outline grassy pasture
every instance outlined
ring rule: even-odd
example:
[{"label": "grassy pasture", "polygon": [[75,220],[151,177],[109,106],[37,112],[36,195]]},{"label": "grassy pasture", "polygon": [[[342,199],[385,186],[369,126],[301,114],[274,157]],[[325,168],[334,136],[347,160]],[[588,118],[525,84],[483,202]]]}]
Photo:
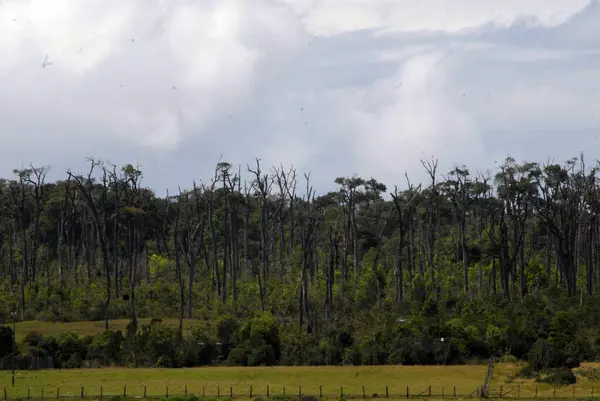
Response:
[{"label": "grassy pasture", "polygon": [[[61,396],[78,397],[84,387],[86,398],[95,396],[99,398],[101,386],[105,397],[122,395],[126,385],[128,397],[141,397],[145,388],[148,396],[157,397],[164,396],[168,387],[170,396],[183,395],[186,385],[189,394],[202,395],[203,389],[207,397],[229,397],[231,389],[235,398],[248,399],[251,385],[254,397],[265,397],[268,385],[270,396],[282,395],[285,386],[286,395],[297,396],[301,385],[303,395],[318,396],[321,385],[325,399],[339,398],[341,386],[345,395],[360,399],[364,385],[367,397],[377,394],[379,399],[384,397],[387,385],[391,399],[406,398],[406,385],[410,387],[410,395],[427,394],[428,387],[432,386],[432,398],[441,399],[442,387],[446,397],[452,396],[454,386],[461,399],[481,385],[487,369],[486,365],[468,365],[464,366],[385,366],[309,367],[215,367],[180,369],[138,369],[116,368],[36,371],[17,371],[15,388],[11,387],[11,371],[0,371],[0,387],[6,387],[9,398],[20,397],[27,398],[28,387],[32,398],[40,398],[43,390],[46,399],[55,397],[58,386]],[[497,393],[501,385],[505,391],[515,389],[504,398],[534,399],[537,391],[537,399],[552,399],[556,390],[556,398],[567,399],[591,399],[593,391],[594,398],[600,397],[600,382],[579,375],[577,385],[557,387],[515,377],[520,366],[513,364],[499,364],[496,368],[489,391]],[[595,368],[600,370],[600,364],[585,364],[577,370]]]},{"label": "grassy pasture", "polygon": [[[46,336],[51,336],[58,337],[63,333],[68,331],[76,333],[83,336],[98,334],[104,332],[104,321],[81,321],[68,323],[56,322],[58,323],[38,321],[27,321],[16,323],[16,332],[17,342],[22,341],[26,334],[32,331],[37,331]],[[129,319],[121,319],[119,320],[110,320],[110,329],[115,331],[120,330],[125,334]],[[184,332],[190,330],[193,326],[204,323],[200,320],[191,320],[185,319],[183,322]],[[179,319],[163,319],[163,323],[176,328],[179,326]],[[144,318],[138,319],[139,325],[149,324],[152,319]]]},{"label": "grassy pasture", "polygon": [[219,387],[221,397],[229,397],[231,388],[235,397],[248,398],[251,385],[253,389],[253,396],[266,396],[267,385],[271,396],[282,395],[284,386],[288,395],[298,395],[300,385],[304,395],[318,396],[320,385],[326,398],[339,397],[341,386],[346,396],[362,396],[362,385],[368,397],[375,393],[380,397],[385,397],[385,387],[389,388],[390,398],[405,398],[407,384],[411,394],[425,393],[430,385],[433,395],[441,395],[443,386],[445,394],[452,395],[454,385],[458,394],[465,395],[474,391],[483,381],[487,367],[482,365],[467,366],[389,366],[325,367],[215,367],[180,369],[137,369],[115,368],[70,370],[17,371],[15,388],[11,388],[11,371],[0,371],[0,386],[6,386],[9,397],[26,397],[29,386],[32,397],[40,398],[43,387],[46,399],[55,396],[57,387],[60,387],[60,396],[79,396],[83,385],[87,396],[99,395],[101,386],[104,395],[123,395],[124,386],[127,386],[127,395],[133,397],[143,395],[145,385],[148,396],[164,396],[168,385],[170,396],[183,395],[186,385],[190,394],[202,395],[203,387],[207,398],[216,396]]}]

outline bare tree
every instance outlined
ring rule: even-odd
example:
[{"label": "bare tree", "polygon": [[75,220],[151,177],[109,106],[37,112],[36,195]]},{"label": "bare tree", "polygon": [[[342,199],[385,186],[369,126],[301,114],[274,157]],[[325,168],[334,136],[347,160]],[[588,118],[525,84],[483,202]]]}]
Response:
[{"label": "bare tree", "polygon": [[[90,158],[90,169],[86,178],[72,174],[70,170],[66,172],[71,180],[72,179],[82,194],[90,211],[91,211],[102,250],[103,267],[105,272],[106,286],[105,315],[105,329],[109,330],[109,309],[111,298],[111,268],[108,256],[108,249],[106,229],[107,218],[106,207],[106,202],[108,190],[108,183],[105,171],[103,175],[103,183],[101,191],[100,200],[97,200],[93,192],[93,174],[96,167],[102,167],[101,163]],[[103,207],[103,215],[101,218],[99,208]]]},{"label": "bare tree", "polygon": [[[407,234],[410,226],[410,222],[414,217],[416,211],[415,204],[421,190],[421,185],[414,187],[411,183],[407,174],[405,173],[406,181],[407,179],[408,188],[404,193],[400,194],[396,186],[394,192],[389,194],[392,196],[397,215],[398,223],[398,240],[396,250],[396,264],[394,272],[396,291],[396,301],[399,305],[403,300],[403,276],[404,278],[403,264],[404,250],[407,245]],[[409,266],[409,282],[412,287],[412,270]]]}]

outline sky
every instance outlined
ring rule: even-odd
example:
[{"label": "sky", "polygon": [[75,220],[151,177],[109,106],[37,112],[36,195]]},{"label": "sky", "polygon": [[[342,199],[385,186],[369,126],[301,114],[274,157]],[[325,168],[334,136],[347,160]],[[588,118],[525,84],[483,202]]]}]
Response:
[{"label": "sky", "polygon": [[245,168],[259,158],[265,172],[273,166],[295,167],[300,175],[310,173],[311,185],[320,193],[335,189],[335,177],[357,175],[382,181],[390,188],[406,186],[405,173],[415,182],[427,179],[421,160],[438,159],[440,175],[463,163],[474,173],[491,171],[509,155],[520,161],[563,161],[584,152],[589,161],[598,158],[600,109],[600,2],[583,0],[28,0],[0,0],[0,176],[10,178],[13,170],[30,166],[50,166],[49,179],[63,179],[68,169],[86,174],[89,156],[115,165],[138,164],[145,175],[143,183],[161,193],[191,186],[194,180],[208,183],[219,160],[241,166],[244,178],[251,179]]}]

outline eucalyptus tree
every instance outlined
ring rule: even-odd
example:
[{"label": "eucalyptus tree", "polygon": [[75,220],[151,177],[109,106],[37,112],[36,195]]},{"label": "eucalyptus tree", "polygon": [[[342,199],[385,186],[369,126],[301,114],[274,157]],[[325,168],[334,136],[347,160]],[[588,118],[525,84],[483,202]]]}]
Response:
[{"label": "eucalyptus tree", "polygon": [[109,330],[109,310],[111,299],[111,266],[109,258],[107,231],[108,214],[107,211],[107,196],[109,189],[109,184],[105,169],[102,176],[102,184],[98,195],[94,189],[94,182],[93,175],[97,167],[103,167],[102,162],[90,159],[90,168],[86,177],[79,175],[74,175],[69,169],[67,172],[69,178],[73,181],[85,200],[86,205],[89,209],[92,215],[102,251],[102,258],[105,275],[106,292],[105,309],[105,329]]},{"label": "eucalyptus tree", "polygon": [[[513,158],[509,157],[500,167],[500,171],[496,175],[495,182],[497,186],[498,197],[504,204],[500,218],[500,244],[502,251],[500,262],[501,266],[501,279],[505,297],[510,297],[509,278],[513,277],[513,296],[517,295],[517,267],[519,267],[520,294],[524,297],[527,293],[525,250],[525,238],[528,227],[528,221],[533,212],[534,201],[537,196],[537,185],[534,179],[537,164],[533,163],[518,164]],[[511,235],[507,234],[510,226]]]},{"label": "eucalyptus tree", "polygon": [[[404,300],[404,262],[405,258],[404,251],[408,245],[408,235],[415,217],[416,211],[416,203],[421,192],[421,185],[415,186],[411,183],[407,174],[405,174],[408,188],[404,191],[399,191],[397,185],[391,194],[396,211],[398,237],[396,249],[394,274],[396,295],[396,303],[399,304]],[[413,275],[412,260],[409,255],[407,264],[408,270],[409,291],[412,299],[412,291]]]}]

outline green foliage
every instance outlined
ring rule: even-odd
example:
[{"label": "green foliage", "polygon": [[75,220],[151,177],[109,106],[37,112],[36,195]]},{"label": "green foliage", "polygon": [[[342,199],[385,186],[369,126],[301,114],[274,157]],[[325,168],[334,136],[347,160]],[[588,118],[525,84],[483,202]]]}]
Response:
[{"label": "green foliage", "polygon": [[[473,177],[466,167],[455,168],[434,186],[414,186],[394,191],[393,199],[383,199],[387,188],[374,179],[367,180],[357,176],[336,178],[336,190],[318,197],[296,193],[296,172],[257,170],[246,183],[231,164],[222,161],[217,167],[214,186],[196,185],[174,196],[162,197],[140,185],[142,170],[130,164],[113,169],[94,160],[90,177],[69,174],[68,180],[42,184],[33,179],[42,169],[17,170],[12,180],[0,180],[0,321],[8,325],[16,316],[23,321],[66,322],[93,321],[102,326],[106,315],[111,331],[99,334],[63,331],[53,339],[42,330],[20,335],[19,353],[30,356],[52,356],[57,367],[124,365],[177,367],[216,364],[255,365],[394,364],[453,364],[502,356],[529,361],[528,374],[535,376],[552,369],[571,368],[600,354],[600,303],[593,250],[599,247],[598,228],[597,171],[570,160],[564,166],[521,163],[508,158],[494,177],[495,191],[491,191],[492,177]],[[202,322],[187,334],[159,320],[181,316]],[[0,333],[0,356],[13,353],[12,332],[7,325]],[[113,319],[128,319],[157,318],[152,324],[131,324],[120,332],[112,326]]]},{"label": "green foliage", "polygon": [[557,368],[548,370],[545,375],[544,375],[536,380],[543,383],[547,383],[555,385],[569,385],[577,383],[577,378],[571,369],[564,367],[560,367],[562,368]]}]

